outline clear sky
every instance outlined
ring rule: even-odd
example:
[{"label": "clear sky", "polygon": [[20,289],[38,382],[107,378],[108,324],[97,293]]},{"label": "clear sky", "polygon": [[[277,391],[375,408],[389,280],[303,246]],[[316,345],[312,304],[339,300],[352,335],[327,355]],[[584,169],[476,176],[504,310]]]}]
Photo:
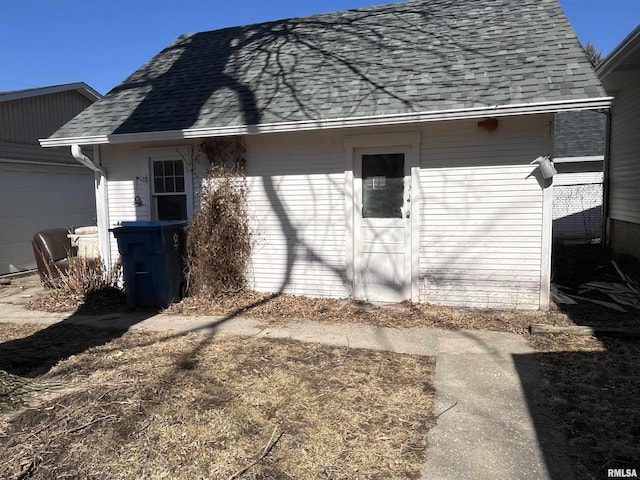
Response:
[{"label": "clear sky", "polygon": [[[104,94],[181,34],[259,22],[386,3],[391,0],[105,0],[0,0],[0,91],[12,90],[82,81]],[[589,41],[605,55],[640,23],[640,0],[559,0],[582,43]]]}]

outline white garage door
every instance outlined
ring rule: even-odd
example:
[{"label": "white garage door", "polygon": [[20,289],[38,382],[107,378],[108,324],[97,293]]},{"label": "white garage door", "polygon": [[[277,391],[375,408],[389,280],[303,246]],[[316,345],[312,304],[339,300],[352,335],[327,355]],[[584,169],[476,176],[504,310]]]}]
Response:
[{"label": "white garage door", "polygon": [[96,215],[93,172],[83,167],[47,166],[7,163],[0,163],[0,274],[20,271],[36,267],[31,245],[31,239],[36,232],[44,229],[61,227],[65,228],[95,224]]}]

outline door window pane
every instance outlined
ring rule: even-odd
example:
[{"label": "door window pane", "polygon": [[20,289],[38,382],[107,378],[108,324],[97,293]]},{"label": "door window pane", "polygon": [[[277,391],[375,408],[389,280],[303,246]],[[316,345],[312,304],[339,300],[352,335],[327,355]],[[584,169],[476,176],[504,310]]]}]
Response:
[{"label": "door window pane", "polygon": [[363,218],[402,218],[402,211],[404,191],[404,153],[386,154],[362,155],[362,178]]}]

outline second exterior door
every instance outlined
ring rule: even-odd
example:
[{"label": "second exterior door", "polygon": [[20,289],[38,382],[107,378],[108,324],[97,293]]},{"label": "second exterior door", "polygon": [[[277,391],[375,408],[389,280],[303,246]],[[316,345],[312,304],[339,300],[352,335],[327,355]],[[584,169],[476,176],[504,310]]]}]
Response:
[{"label": "second exterior door", "polygon": [[355,298],[362,300],[384,302],[398,302],[411,298],[411,169],[407,147],[378,147],[357,149],[355,153],[354,178],[354,264]]}]

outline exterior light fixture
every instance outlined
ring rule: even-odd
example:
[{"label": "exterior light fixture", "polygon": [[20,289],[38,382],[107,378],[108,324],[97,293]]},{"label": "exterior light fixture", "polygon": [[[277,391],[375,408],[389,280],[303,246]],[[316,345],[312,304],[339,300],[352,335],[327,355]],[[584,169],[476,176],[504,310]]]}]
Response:
[{"label": "exterior light fixture", "polygon": [[139,207],[143,206],[144,204],[141,197],[138,193],[138,182],[140,182],[147,183],[147,179],[146,175],[141,177],[137,176],[135,179],[134,190],[135,195],[133,203],[134,206]]},{"label": "exterior light fixture", "polygon": [[479,121],[477,125],[482,128],[483,128],[488,131],[493,131],[497,129],[499,123],[497,118],[486,118],[486,119]]}]

